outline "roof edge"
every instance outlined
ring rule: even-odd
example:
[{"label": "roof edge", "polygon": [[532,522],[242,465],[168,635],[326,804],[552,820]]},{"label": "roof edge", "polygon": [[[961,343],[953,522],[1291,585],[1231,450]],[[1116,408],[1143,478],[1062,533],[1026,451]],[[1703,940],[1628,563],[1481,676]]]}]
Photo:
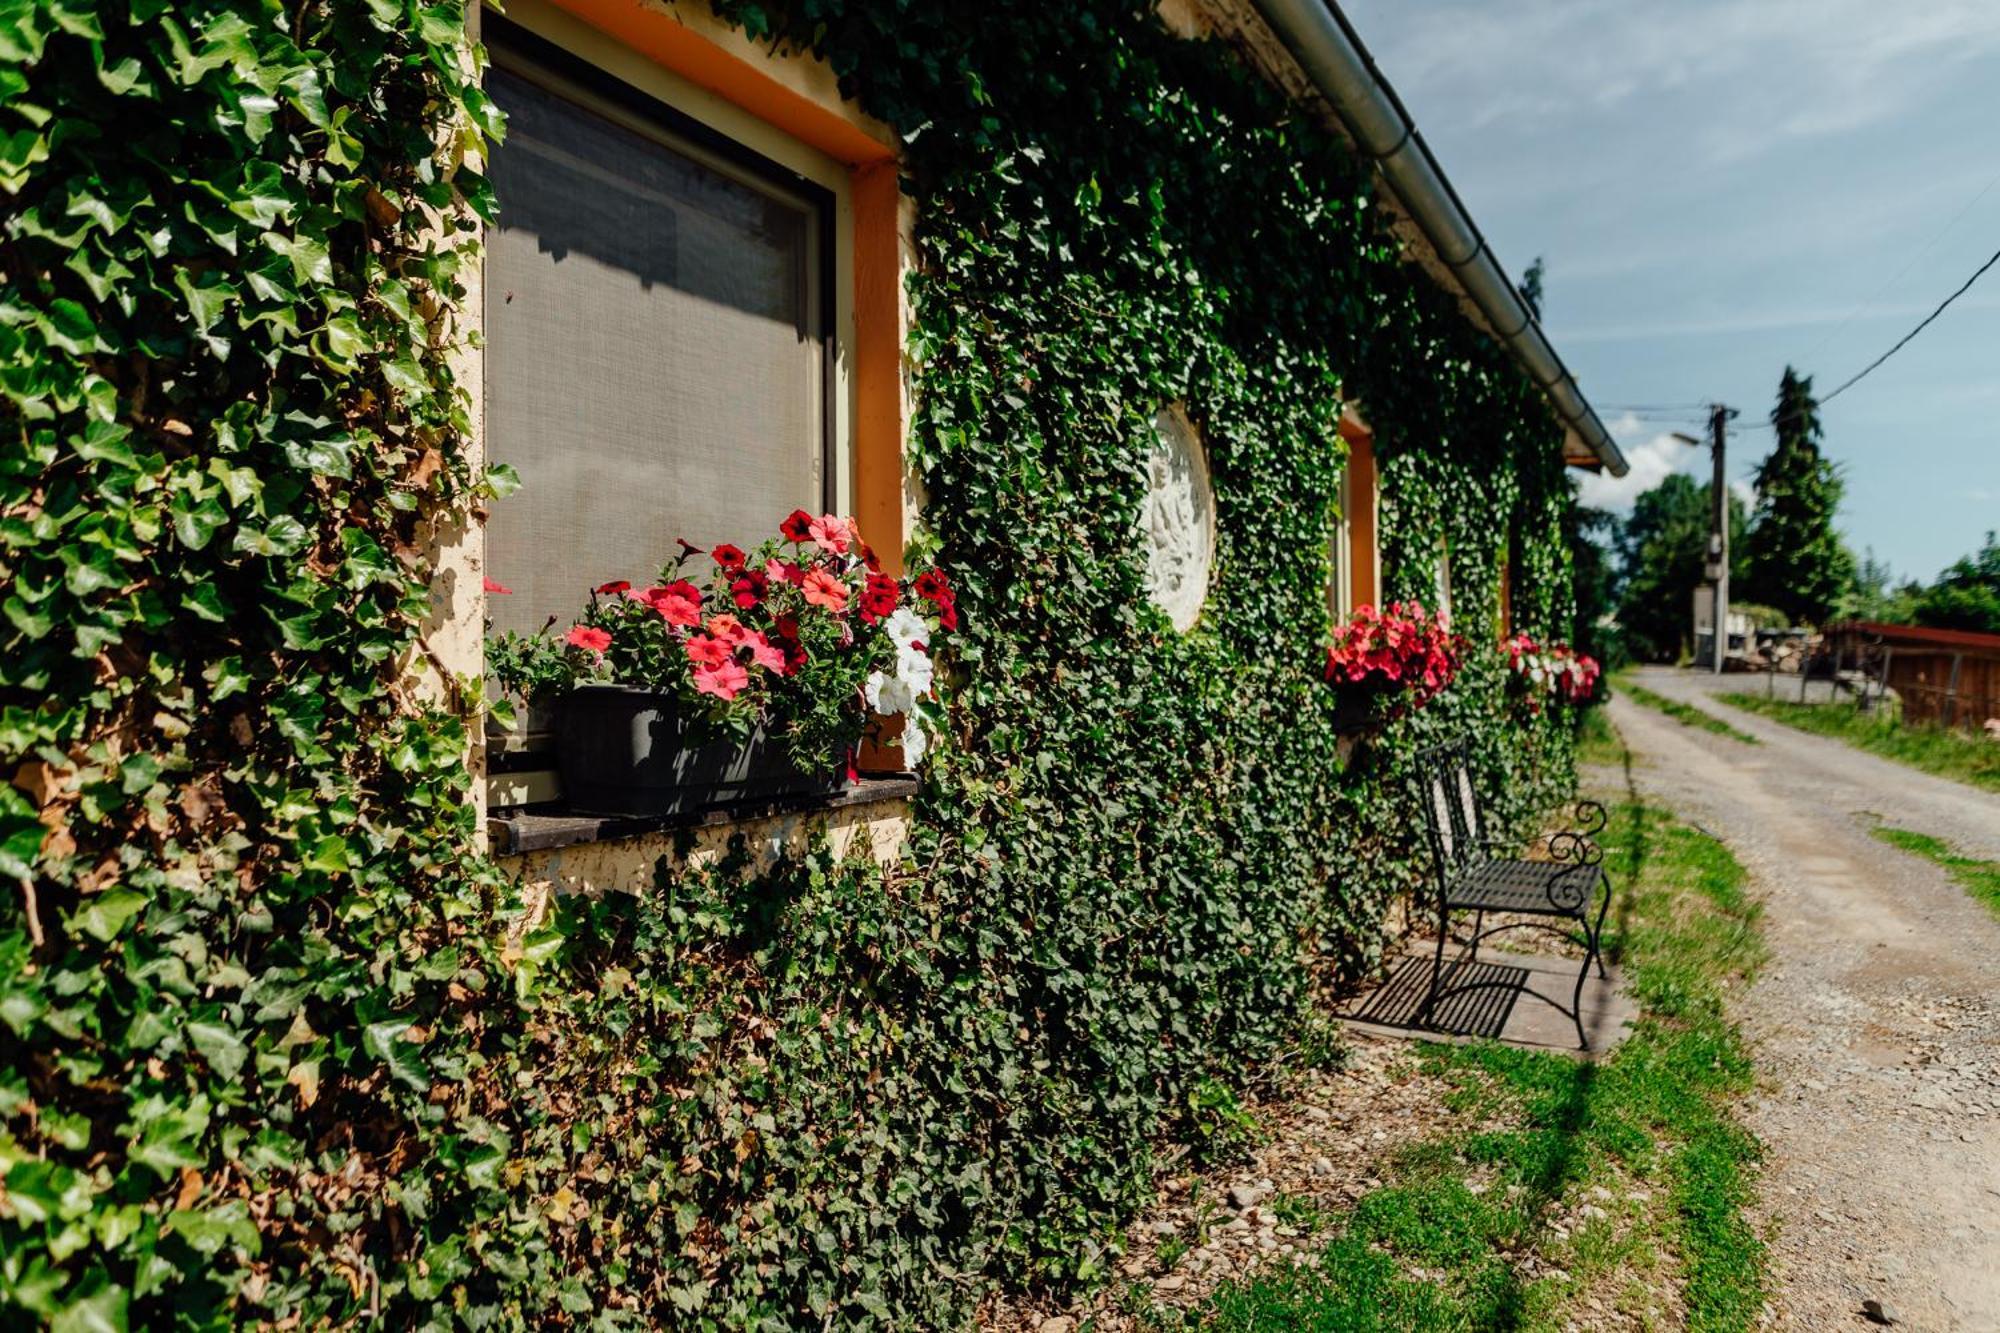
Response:
[{"label": "roof edge", "polygon": [[1256,7],[1342,122],[1357,148],[1373,162],[1467,298],[1480,310],[1495,335],[1548,399],[1560,419],[1615,477],[1627,474],[1628,462],[1497,260],[1409,114],[1334,0],[1254,0]]}]

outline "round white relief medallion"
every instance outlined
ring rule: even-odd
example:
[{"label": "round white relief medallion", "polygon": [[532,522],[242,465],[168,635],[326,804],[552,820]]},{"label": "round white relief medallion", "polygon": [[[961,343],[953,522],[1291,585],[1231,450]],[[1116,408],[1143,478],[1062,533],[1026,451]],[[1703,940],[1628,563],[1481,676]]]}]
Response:
[{"label": "round white relief medallion", "polygon": [[1155,437],[1149,460],[1149,487],[1143,518],[1147,557],[1147,594],[1178,630],[1189,630],[1198,619],[1208,593],[1215,551],[1214,504],[1205,452],[1199,434],[1178,407],[1166,407],[1153,418]]}]

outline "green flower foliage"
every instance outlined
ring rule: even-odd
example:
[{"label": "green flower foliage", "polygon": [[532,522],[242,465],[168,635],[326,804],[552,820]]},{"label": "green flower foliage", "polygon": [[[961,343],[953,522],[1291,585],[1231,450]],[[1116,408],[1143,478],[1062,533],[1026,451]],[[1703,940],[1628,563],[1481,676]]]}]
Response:
[{"label": "green flower foliage", "polygon": [[[1569,782],[1569,721],[1510,722],[1491,624],[1509,551],[1517,627],[1561,639],[1572,613],[1556,423],[1524,377],[1399,250],[1345,148],[1212,44],[1178,41],[1136,2],[1044,9],[864,0],[726,6],[753,33],[822,51],[865,107],[904,132],[923,263],[913,287],[922,396],[910,448],[930,493],[924,546],[961,586],[966,646],[905,865],[885,873],[817,851],[781,866],[665,871],[653,896],[564,902],[504,951],[519,905],[476,846],[463,760],[475,689],[431,701],[407,685],[433,605],[432,535],[505,487],[469,468],[451,322],[487,187],[461,156],[500,126],[474,85],[456,6],[17,1],[0,10],[0,276],[0,763],[0,1023],[0,1308],[74,1328],[381,1321],[388,1327],[950,1325],[995,1281],[1085,1282],[1107,1270],[1121,1217],[1149,1194],[1155,1148],[1291,1049],[1319,981],[1371,958],[1384,905],[1420,864],[1401,779],[1414,746],[1470,732],[1493,796],[1518,815]],[[1388,592],[1430,601],[1446,548],[1457,621],[1480,646],[1449,693],[1344,764],[1321,663],[1342,402],[1357,401],[1378,434]],[[1207,439],[1218,504],[1219,573],[1202,623],[1179,635],[1145,601],[1138,531],[1152,414],[1181,400]]]}]

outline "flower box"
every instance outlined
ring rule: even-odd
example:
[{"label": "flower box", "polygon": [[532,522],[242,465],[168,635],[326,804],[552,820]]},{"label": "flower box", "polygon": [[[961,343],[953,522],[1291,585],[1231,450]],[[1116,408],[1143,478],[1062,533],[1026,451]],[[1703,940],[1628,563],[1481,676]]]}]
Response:
[{"label": "flower box", "polygon": [[830,794],[845,786],[845,774],[834,764],[819,773],[802,771],[760,725],[745,736],[715,733],[673,693],[616,684],[580,684],[561,699],[557,709],[557,754],[565,804],[582,813],[619,816],[668,816],[770,796]]},{"label": "flower box", "polygon": [[779,534],[750,552],[727,542],[706,551],[687,542],[650,587],[619,579],[598,585],[566,634],[503,635],[488,644],[488,668],[504,693],[523,702],[556,702],[555,749],[564,802],[581,812],[617,816],[668,815],[770,795],[835,792],[885,718],[899,718],[902,760],[913,768],[925,758],[936,717],[933,651],[959,626],[955,594],[944,573],[930,568],[906,579],[886,573],[848,518],[800,511],[780,523]]},{"label": "flower box", "polygon": [[1363,685],[1344,688],[1336,695],[1333,718],[1333,729],[1338,736],[1360,738],[1378,734],[1387,727],[1389,708],[1383,701],[1393,690]]},{"label": "flower box", "polygon": [[1415,603],[1360,607],[1346,620],[1334,627],[1333,641],[1326,650],[1323,678],[1336,690],[1333,723],[1337,735],[1348,736],[1379,731],[1401,714],[1425,706],[1454,680],[1464,655],[1464,640],[1450,631],[1447,620]]}]

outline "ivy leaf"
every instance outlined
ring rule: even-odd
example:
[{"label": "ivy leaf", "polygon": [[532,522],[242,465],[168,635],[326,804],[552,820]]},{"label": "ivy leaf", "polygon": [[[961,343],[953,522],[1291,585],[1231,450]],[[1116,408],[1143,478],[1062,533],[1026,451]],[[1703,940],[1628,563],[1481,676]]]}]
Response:
[{"label": "ivy leaf", "polygon": [[364,331],[357,321],[346,315],[327,320],[318,337],[322,360],[336,370],[351,372],[357,368],[358,358],[370,348]]},{"label": "ivy leaf", "polygon": [[199,551],[205,548],[216,532],[228,523],[229,515],[213,496],[196,498],[185,492],[179,492],[170,501],[170,511],[173,528],[178,539],[191,550]]},{"label": "ivy leaf", "polygon": [[121,932],[125,925],[147,906],[150,900],[147,895],[128,889],[113,889],[87,898],[71,919],[74,926],[102,942],[108,942]]},{"label": "ivy leaf", "polygon": [[129,1296],[125,1287],[107,1283],[78,1298],[56,1315],[50,1325],[50,1333],[127,1333]]},{"label": "ivy leaf", "polygon": [[137,469],[138,462],[127,443],[130,435],[129,427],[108,422],[92,421],[81,436],[71,438],[71,446],[78,456],[91,462],[108,462],[128,468]]},{"label": "ivy leaf", "polygon": [[350,867],[347,841],[337,835],[329,835],[320,839],[312,852],[301,858],[301,865],[305,868],[332,874],[345,873]]},{"label": "ivy leaf", "polygon": [[224,623],[228,618],[228,608],[216,586],[211,583],[202,583],[188,590],[182,597],[183,608],[202,619],[215,623]]},{"label": "ivy leaf", "polygon": [[190,1041],[220,1077],[226,1080],[234,1080],[245,1062],[247,1051],[241,1036],[232,1029],[218,1022],[199,1020],[189,1022],[186,1028]]},{"label": "ivy leaf", "polygon": [[[333,268],[328,249],[325,244],[308,236],[288,237],[272,233],[263,238],[266,245],[289,262],[295,279],[302,283],[330,284],[333,280]],[[357,344],[362,340],[358,327],[354,334]]]},{"label": "ivy leaf", "polygon": [[[256,161],[246,166],[242,185],[229,205],[231,211],[260,228],[267,228],[280,219],[290,216],[295,206],[282,171],[275,163]],[[266,243],[290,260],[296,269],[301,261],[299,255],[281,248],[277,243],[281,238],[266,235]],[[321,260],[325,259],[326,252],[323,244],[319,249]],[[329,277],[323,280],[330,281],[331,263],[325,265]]]},{"label": "ivy leaf", "polygon": [[36,874],[35,865],[47,829],[40,823],[36,809],[16,787],[0,784],[0,877],[11,881],[32,880]]},{"label": "ivy leaf", "polygon": [[46,137],[32,129],[22,129],[9,134],[0,134],[0,189],[15,195],[27,184],[33,167],[48,158],[48,146]]},{"label": "ivy leaf", "polygon": [[240,298],[237,289],[212,269],[194,280],[184,268],[176,271],[175,280],[198,332],[218,355],[226,357],[230,346],[228,338],[212,335],[211,331],[221,318],[228,304]]},{"label": "ivy leaf", "polygon": [[166,1229],[176,1234],[199,1254],[216,1256],[227,1245],[233,1244],[254,1257],[260,1250],[260,1236],[249,1216],[247,1202],[237,1197],[208,1210],[175,1210],[166,1218]]},{"label": "ivy leaf", "polygon": [[97,329],[88,312],[79,302],[66,298],[59,298],[51,302],[46,318],[40,322],[44,333],[51,345],[74,354],[84,355],[100,349]]},{"label": "ivy leaf", "polygon": [[400,1018],[367,1024],[364,1030],[363,1043],[364,1050],[382,1062],[400,1082],[417,1091],[427,1091],[430,1085],[428,1071],[417,1043],[402,1039],[413,1025],[412,1020]]}]

